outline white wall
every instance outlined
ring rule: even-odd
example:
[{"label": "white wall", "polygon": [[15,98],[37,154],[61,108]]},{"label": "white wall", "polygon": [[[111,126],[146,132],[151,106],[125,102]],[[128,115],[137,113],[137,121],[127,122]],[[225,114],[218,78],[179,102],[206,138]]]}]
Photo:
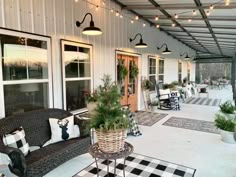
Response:
[{"label": "white wall", "polygon": [[[104,73],[111,74],[114,79],[115,75],[115,50],[118,49],[131,52],[136,52],[142,54],[142,76],[147,74],[147,54],[151,54],[160,55],[160,53],[156,48],[164,43],[167,43],[170,50],[172,50],[172,55],[166,56],[165,71],[165,79],[167,83],[177,79],[177,62],[180,53],[188,52],[191,57],[195,52],[176,40],[155,28],[148,25],[144,28],[142,27],[142,23],[137,23],[131,24],[129,19],[116,17],[115,14],[101,8],[96,12],[95,7],[83,1],[79,0],[77,3],[73,0],[0,0],[1,17],[0,18],[0,27],[12,29],[45,35],[52,36],[52,42],[53,71],[54,81],[54,106],[61,108],[62,106],[62,90],[60,42],[60,39],[66,39],[85,43],[92,44],[94,48],[94,83],[95,87],[100,83],[100,79]],[[83,27],[88,26],[90,20],[89,17],[80,29],[75,26],[75,21],[77,20],[81,21],[84,16],[88,12],[93,13],[95,25],[101,28],[103,32],[102,36],[91,37],[85,36],[81,34]],[[140,32],[143,36],[143,40],[150,46],[146,49],[134,50],[134,44],[140,39],[137,39],[134,43],[130,44],[128,38],[133,36]],[[120,11],[120,7],[109,0],[106,0],[106,8],[112,8]],[[98,5],[102,5],[100,0],[91,0],[89,1]],[[125,11],[121,12],[126,16],[134,18],[134,16]]]}]

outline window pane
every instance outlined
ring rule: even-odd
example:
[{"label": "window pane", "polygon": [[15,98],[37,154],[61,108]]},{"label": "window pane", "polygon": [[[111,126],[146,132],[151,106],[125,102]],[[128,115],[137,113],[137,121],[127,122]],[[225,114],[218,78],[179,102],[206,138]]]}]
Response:
[{"label": "window pane", "polygon": [[156,81],[156,80],[155,76],[149,76],[149,80],[150,80],[152,84],[151,83],[150,91],[155,91]]},{"label": "window pane", "polygon": [[1,39],[2,63],[3,75],[3,79],[6,80],[16,80],[27,79],[27,68],[26,49],[26,39],[24,38],[6,35],[0,35]]},{"label": "window pane", "polygon": [[6,35],[0,35],[2,52],[2,59],[3,75],[3,79],[6,80],[12,80],[33,79],[37,79],[48,78],[47,44],[47,42],[38,40],[28,39],[25,38]]},{"label": "window pane", "polygon": [[179,62],[178,67],[178,72],[181,73],[182,71],[182,64],[183,63]]},{"label": "window pane", "polygon": [[26,84],[6,85],[4,86],[4,90],[5,108],[5,112],[6,116],[7,116],[23,112],[25,112],[38,109],[48,108],[48,97],[49,99],[48,92],[48,84],[46,83],[35,83],[31,84]]},{"label": "window pane", "polygon": [[47,42],[45,41],[31,39],[27,39],[27,43],[26,54],[28,61],[28,65],[29,79],[44,79],[48,78],[48,64],[47,57],[48,59],[47,46]]},{"label": "window pane", "polygon": [[159,74],[164,74],[164,60],[159,60]]},{"label": "window pane", "polygon": [[66,81],[66,96],[67,110],[70,111],[81,109],[86,107],[85,96],[86,91],[90,90],[90,80],[83,80],[81,81]]},{"label": "window pane", "polygon": [[159,75],[158,80],[159,82],[163,82],[164,84],[164,75]]},{"label": "window pane", "polygon": [[66,78],[72,78],[85,77],[89,77],[91,76],[90,65],[90,50],[91,49],[82,47],[67,45],[65,45],[64,50],[64,56],[65,68],[65,72]]}]

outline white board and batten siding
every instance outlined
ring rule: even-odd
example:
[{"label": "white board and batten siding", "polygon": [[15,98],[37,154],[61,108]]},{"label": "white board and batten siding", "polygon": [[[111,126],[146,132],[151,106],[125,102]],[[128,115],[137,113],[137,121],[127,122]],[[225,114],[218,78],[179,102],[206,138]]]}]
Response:
[{"label": "white board and batten siding", "polygon": [[[177,75],[178,59],[180,59],[179,53],[188,52],[191,57],[196,52],[169,36],[155,28],[148,25],[147,23],[145,29],[141,23],[134,22],[132,25],[130,19],[117,17],[115,16],[115,12],[111,13],[110,11],[100,8],[96,12],[95,7],[81,0],[76,1],[74,0],[0,0],[0,27],[33,33],[49,36],[52,38],[52,57],[53,77],[54,99],[54,107],[62,108],[62,91],[61,54],[60,39],[65,39],[94,45],[93,46],[93,54],[94,76],[93,80],[95,88],[102,81],[100,80],[104,73],[113,75],[112,76],[115,80],[115,50],[119,50],[141,54],[140,69],[140,76],[147,76],[147,54],[161,56],[159,51],[157,51],[157,47],[167,42],[169,50],[172,50],[172,54],[166,56],[165,69],[165,81],[170,82],[177,79]],[[89,12],[93,14],[95,25],[101,28],[104,35],[92,37],[82,35],[82,29],[89,25],[90,20],[88,17],[80,29],[75,26],[76,19],[77,20],[81,21],[84,15]],[[142,33],[144,42],[150,46],[146,49],[134,50],[134,44],[139,41],[139,38],[132,43],[129,42],[128,37],[133,37],[138,33]],[[121,11],[120,7],[109,0],[106,0],[106,7]],[[187,64],[183,64],[183,77],[187,77],[187,72],[185,72]],[[102,5],[102,1],[98,0],[91,0],[90,2],[97,4]],[[191,75],[195,76],[195,64],[192,64]],[[123,11],[121,12],[127,15],[128,12]],[[194,80],[194,76],[190,78]]]}]

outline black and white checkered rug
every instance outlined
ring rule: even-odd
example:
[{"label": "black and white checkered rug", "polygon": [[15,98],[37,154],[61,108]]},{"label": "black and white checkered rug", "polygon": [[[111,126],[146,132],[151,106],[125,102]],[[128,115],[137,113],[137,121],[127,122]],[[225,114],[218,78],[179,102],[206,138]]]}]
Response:
[{"label": "black and white checkered rug", "polygon": [[[128,158],[127,156],[125,167],[125,176],[128,177],[194,177],[194,176],[196,169],[191,168],[180,165],[165,161],[133,153]],[[95,177],[97,176],[97,172],[96,163],[94,162],[89,166],[84,169],[74,176],[75,177]],[[99,172],[99,177],[108,177],[107,172],[107,161],[105,160],[99,160],[98,164]],[[117,162],[116,169],[116,173],[117,177],[123,177],[123,164],[124,160],[120,158]],[[109,161],[109,177],[114,177],[114,163],[113,161]]]},{"label": "black and white checkered rug", "polygon": [[221,101],[221,99],[214,99],[203,97],[192,97],[188,99],[183,103],[188,104],[202,105],[209,106],[219,106],[219,105]]}]

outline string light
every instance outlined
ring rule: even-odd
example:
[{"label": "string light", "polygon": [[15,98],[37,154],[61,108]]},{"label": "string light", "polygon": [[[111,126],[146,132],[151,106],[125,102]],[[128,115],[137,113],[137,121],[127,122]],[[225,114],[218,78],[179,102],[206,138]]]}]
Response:
[{"label": "string light", "polygon": [[113,9],[110,10],[112,14],[114,11]]},{"label": "string light", "polygon": [[175,27],[177,25],[174,23],[172,23],[172,27]]},{"label": "string light", "polygon": [[117,16],[119,16],[119,12],[117,10],[116,15]]},{"label": "string light", "polygon": [[143,27],[146,27],[146,25],[147,24],[143,23]]},{"label": "string light", "polygon": [[188,22],[192,22],[192,19],[188,19]]},{"label": "string light", "polygon": [[178,15],[176,13],[175,15],[175,19],[178,19]]},{"label": "string light", "polygon": [[210,11],[207,11],[206,14],[208,17],[210,15]]},{"label": "string light", "polygon": [[192,14],[193,12],[193,15],[196,15],[197,14],[196,10],[193,10]]},{"label": "string light", "polygon": [[96,6],[96,11],[98,11],[99,7],[100,6]]},{"label": "string light", "polygon": [[105,5],[105,0],[103,0],[103,5]]},{"label": "string light", "polygon": [[159,20],[159,16],[156,16],[155,19],[157,22]]},{"label": "string light", "polygon": [[120,18],[123,18],[123,15],[121,13]]},{"label": "string light", "polygon": [[139,16],[136,16],[135,19],[138,20],[139,20]]},{"label": "string light", "polygon": [[211,4],[209,8],[211,10],[215,9],[213,8],[215,7]]},{"label": "string light", "polygon": [[160,28],[160,25],[158,24],[157,23],[156,28]]},{"label": "string light", "polygon": [[135,23],[133,22],[135,21],[131,20],[131,24]]},{"label": "string light", "polygon": [[75,0],[76,4],[78,1],[79,0]]}]

